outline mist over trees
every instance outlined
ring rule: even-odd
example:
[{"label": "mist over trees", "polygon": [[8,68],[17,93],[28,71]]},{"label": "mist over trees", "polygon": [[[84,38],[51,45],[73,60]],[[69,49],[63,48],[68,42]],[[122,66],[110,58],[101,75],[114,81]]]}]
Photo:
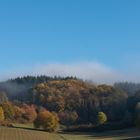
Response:
[{"label": "mist over trees", "polygon": [[32,87],[40,83],[46,83],[51,80],[51,81],[54,80],[61,80],[65,79],[63,80],[72,79],[77,79],[74,77],[57,77],[41,76],[27,76],[23,77],[18,77],[14,79],[6,80],[8,81],[2,82],[0,84],[0,89],[1,91],[5,91],[8,96],[9,99],[14,100],[27,101],[28,95],[28,90]]},{"label": "mist over trees", "polygon": [[117,82],[119,83],[115,83],[114,86],[114,87],[119,88],[125,91],[129,96],[133,96],[136,92],[140,90],[140,84],[139,83],[125,82]]}]

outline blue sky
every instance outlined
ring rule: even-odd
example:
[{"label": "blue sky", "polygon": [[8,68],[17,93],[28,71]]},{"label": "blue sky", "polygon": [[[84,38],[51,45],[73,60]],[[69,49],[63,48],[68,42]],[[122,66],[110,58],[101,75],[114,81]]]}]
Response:
[{"label": "blue sky", "polygon": [[[28,74],[28,71],[34,71],[30,68],[36,68],[38,72],[40,69],[45,67],[47,72],[47,65],[56,65],[50,68],[52,69],[57,67],[55,66],[62,67],[61,72],[66,65],[71,69],[78,66],[78,70],[92,63],[91,68],[84,70],[87,72],[91,70],[94,72],[95,66],[105,69],[109,70],[112,73],[121,73],[120,75],[126,73],[132,77],[132,80],[139,76],[140,66],[139,62],[140,56],[140,0],[74,0],[50,0],[52,1],[44,0],[39,1],[37,0],[5,0],[0,2],[0,74],[1,78],[16,75],[17,72],[24,74]],[[124,80],[126,79],[121,77],[120,80]],[[70,74],[75,72],[69,72]]]}]

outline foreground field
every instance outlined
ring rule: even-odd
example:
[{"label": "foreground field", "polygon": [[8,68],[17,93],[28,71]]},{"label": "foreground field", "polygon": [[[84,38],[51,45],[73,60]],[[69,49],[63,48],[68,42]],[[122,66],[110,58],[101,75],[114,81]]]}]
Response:
[{"label": "foreground field", "polygon": [[63,134],[63,135],[65,139],[66,140],[140,140],[140,132],[139,132],[135,129],[126,129],[128,130],[123,130],[113,131],[101,133],[84,133],[86,134],[82,133],[84,134],[79,133],[67,134]]},{"label": "foreground field", "polygon": [[29,130],[17,128],[9,128],[4,127],[0,128],[0,140],[62,140],[62,139],[59,135],[55,134],[51,134],[44,132]]},{"label": "foreground field", "polygon": [[139,140],[140,138],[140,133],[134,129],[118,131],[114,131],[106,133],[100,133],[96,134],[90,133],[86,134],[76,133],[69,134],[57,133],[56,134],[52,133],[53,134],[41,131],[29,130],[28,129],[30,128],[24,129],[26,128],[13,128],[1,127],[0,130],[0,140],[121,140],[130,139]]}]

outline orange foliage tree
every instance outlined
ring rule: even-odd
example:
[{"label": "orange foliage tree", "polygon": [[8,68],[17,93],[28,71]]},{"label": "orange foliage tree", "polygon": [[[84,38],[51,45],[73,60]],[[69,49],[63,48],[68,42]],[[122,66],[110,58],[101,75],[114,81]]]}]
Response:
[{"label": "orange foliage tree", "polygon": [[34,120],[34,124],[35,128],[40,128],[40,127],[44,129],[45,131],[49,131],[50,132],[55,131],[58,126],[58,118],[55,113],[52,113],[48,111],[43,111],[39,113],[35,121]]}]

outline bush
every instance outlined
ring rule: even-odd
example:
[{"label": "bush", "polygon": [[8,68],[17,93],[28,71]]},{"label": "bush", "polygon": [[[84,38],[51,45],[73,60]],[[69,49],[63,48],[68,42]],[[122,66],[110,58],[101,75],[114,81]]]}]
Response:
[{"label": "bush", "polygon": [[4,108],[0,107],[0,122],[3,122],[5,118],[3,109]]},{"label": "bush", "polygon": [[55,113],[52,113],[48,111],[42,111],[44,112],[40,112],[37,116],[36,121],[35,119],[34,124],[35,128],[40,128],[40,127],[44,129],[46,131],[51,132],[55,131],[58,126],[58,119]]},{"label": "bush", "polygon": [[16,121],[17,120],[21,118],[22,118],[23,113],[24,113],[23,109],[17,106],[14,106],[15,116]]},{"label": "bush", "polygon": [[107,121],[107,117],[105,113],[103,112],[99,112],[98,114],[97,121],[98,125],[102,125]]},{"label": "bush", "polygon": [[15,111],[13,105],[9,102],[2,104],[2,107],[4,111],[5,119],[9,120],[13,120],[15,115]]},{"label": "bush", "polygon": [[37,115],[35,106],[33,105],[30,106],[25,104],[22,108],[24,110],[23,117],[23,118],[29,122],[32,122],[36,119]]}]

